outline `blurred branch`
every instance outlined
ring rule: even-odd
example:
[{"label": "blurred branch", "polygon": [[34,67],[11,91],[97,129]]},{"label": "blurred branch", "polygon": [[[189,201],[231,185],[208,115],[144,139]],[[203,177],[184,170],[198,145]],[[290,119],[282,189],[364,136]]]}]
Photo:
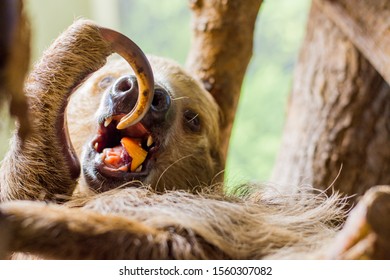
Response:
[{"label": "blurred branch", "polygon": [[221,154],[224,162],[226,160],[228,145],[243,80],[248,64],[252,55],[254,30],[256,19],[262,0],[233,1],[219,0],[211,0],[207,1],[199,0],[191,0],[190,4],[193,14],[192,31],[193,29],[192,43],[187,62],[187,66],[191,73],[200,79],[206,89],[213,95],[220,107],[222,113],[221,132]]},{"label": "blurred branch", "polygon": [[0,100],[2,103],[4,99],[10,99],[10,110],[12,115],[17,117],[21,128],[17,131],[23,140],[28,135],[30,128],[28,118],[26,99],[23,90],[25,76],[29,67],[30,51],[30,31],[26,17],[23,12],[23,3],[19,0],[2,0],[0,3],[0,34],[1,38],[0,42]]}]

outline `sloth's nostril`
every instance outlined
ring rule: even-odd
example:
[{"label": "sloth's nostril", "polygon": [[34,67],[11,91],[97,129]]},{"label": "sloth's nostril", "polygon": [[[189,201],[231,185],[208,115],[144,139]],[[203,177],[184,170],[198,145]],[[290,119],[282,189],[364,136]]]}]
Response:
[{"label": "sloth's nostril", "polygon": [[138,85],[135,76],[123,76],[116,80],[113,86],[109,89],[109,94],[104,97],[106,98],[104,101],[111,116],[112,115],[127,114],[132,111],[132,109],[136,106],[138,95]]},{"label": "sloth's nostril", "polygon": [[128,91],[132,89],[133,85],[133,82],[127,77],[121,77],[116,83],[114,87],[114,93],[123,93]]},{"label": "sloth's nostril", "polygon": [[161,89],[156,89],[155,91],[153,100],[151,106],[152,109],[157,112],[165,112],[169,109],[171,101],[169,94]]}]

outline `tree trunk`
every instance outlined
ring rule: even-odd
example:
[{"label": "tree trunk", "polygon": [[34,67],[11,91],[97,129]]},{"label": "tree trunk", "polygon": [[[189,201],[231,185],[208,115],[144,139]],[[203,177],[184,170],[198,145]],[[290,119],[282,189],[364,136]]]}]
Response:
[{"label": "tree trunk", "polygon": [[390,56],[390,1],[386,0],[340,0],[336,1],[328,0],[315,0],[321,9],[343,32],[365,56],[383,77],[389,84],[390,82]]},{"label": "tree trunk", "polygon": [[242,84],[246,69],[252,55],[254,28],[257,16],[262,0],[231,1],[225,0],[190,0],[190,5],[193,12],[193,24],[192,22],[193,35],[191,47],[187,62],[188,69],[192,73],[202,82],[205,88],[213,95],[220,107],[222,115],[221,128],[221,151],[222,157],[226,160],[227,151],[232,127]]},{"label": "tree trunk", "polygon": [[322,11],[319,5],[314,1],[310,12],[306,36],[296,69],[288,110],[288,114],[283,136],[282,144],[271,180],[285,187],[298,186],[304,182],[317,188],[325,189],[331,186],[347,194],[361,194],[371,187],[378,184],[390,184],[390,87],[382,77],[347,37]]}]

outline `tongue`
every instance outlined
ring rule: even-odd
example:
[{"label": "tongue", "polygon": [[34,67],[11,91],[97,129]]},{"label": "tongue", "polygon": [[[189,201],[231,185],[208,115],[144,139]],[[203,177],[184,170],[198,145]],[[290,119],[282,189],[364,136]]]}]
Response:
[{"label": "tongue", "polygon": [[128,167],[129,163],[131,163],[132,159],[128,154],[123,148],[122,146],[118,146],[111,148],[107,148],[103,150],[103,160],[106,166],[115,169],[125,172],[127,172],[129,168]]}]

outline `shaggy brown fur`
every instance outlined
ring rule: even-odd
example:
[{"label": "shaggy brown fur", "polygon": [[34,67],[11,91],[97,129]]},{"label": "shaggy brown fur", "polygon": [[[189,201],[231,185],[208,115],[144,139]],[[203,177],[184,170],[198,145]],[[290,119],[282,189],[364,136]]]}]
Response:
[{"label": "shaggy brown fur", "polygon": [[[83,174],[77,182],[77,173],[69,168],[76,161],[68,156],[73,154],[61,148],[63,132],[58,130],[58,121],[62,119],[64,106],[71,90],[86,73],[95,70],[104,63],[104,58],[108,53],[106,44],[90,47],[93,34],[81,36],[74,32],[77,24],[70,29],[74,37],[69,37],[69,31],[60,37],[44,55],[42,61],[35,66],[26,88],[34,121],[34,134],[22,149],[16,135],[9,153],[3,161],[0,180],[2,203],[0,207],[0,251],[9,253],[20,252],[33,254],[42,258],[71,259],[220,259],[297,258],[320,257],[329,241],[333,239],[344,213],[341,209],[342,201],[336,196],[328,198],[323,194],[310,191],[293,194],[279,194],[270,187],[247,186],[243,188],[247,193],[240,198],[224,196],[213,180],[220,171],[220,157],[217,153],[219,134],[219,113],[217,105],[209,94],[192,78],[174,62],[156,57],[149,57],[155,76],[156,85],[169,92],[172,103],[159,135],[155,135],[160,145],[151,168],[146,176],[139,182],[112,179],[99,177],[91,166],[91,142],[107,109],[103,101],[110,93],[110,84],[123,75],[132,72],[122,60],[114,60],[98,71],[80,88],[73,94],[68,110],[69,129],[76,153],[82,160]],[[58,201],[67,200],[65,204],[37,202],[47,200]],[[14,199],[33,200],[7,202]],[[191,110],[192,119],[185,114]],[[73,52],[69,51],[69,45],[73,46]]]},{"label": "shaggy brown fur", "polygon": [[14,136],[11,142],[10,152],[4,158],[0,175],[1,190],[0,195],[0,200],[21,199],[34,199],[39,198],[52,200],[57,195],[71,195],[77,183],[76,180],[80,173],[78,163],[74,157],[73,148],[63,139],[67,136],[63,130],[64,110],[72,89],[80,83],[86,75],[98,69],[105,64],[106,58],[111,52],[109,45],[100,37],[96,27],[85,22],[79,22],[70,27],[68,31],[60,36],[46,52],[40,62],[35,66],[26,83],[25,90],[28,99],[33,131],[30,137],[23,146],[18,136]]}]

